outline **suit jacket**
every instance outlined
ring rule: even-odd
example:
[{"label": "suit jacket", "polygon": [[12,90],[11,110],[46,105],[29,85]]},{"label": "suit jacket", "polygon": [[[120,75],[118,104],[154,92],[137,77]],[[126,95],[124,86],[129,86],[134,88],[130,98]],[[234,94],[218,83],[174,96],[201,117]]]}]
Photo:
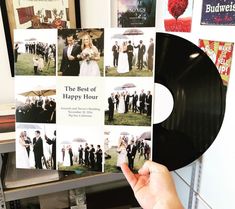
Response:
[{"label": "suit jacket", "polygon": [[129,144],[126,149],[127,151],[127,156],[130,157],[134,156],[135,157],[137,149],[135,145],[134,144],[131,150],[131,145]]},{"label": "suit jacket", "polygon": [[127,47],[127,52],[128,56],[133,56],[133,51],[134,49],[132,45],[130,44],[128,44]]},{"label": "suit jacket", "polygon": [[143,56],[145,54],[146,50],[146,48],[144,44],[143,43],[141,47],[140,44],[134,48],[138,48],[138,57]]},{"label": "suit jacket", "polygon": [[113,53],[114,56],[118,55],[119,50],[119,46],[113,45],[112,49]]},{"label": "suit jacket", "polygon": [[138,95],[136,94],[135,96],[133,93],[132,98],[133,96],[133,102],[137,102],[138,100]]},{"label": "suit jacket", "polygon": [[129,94],[127,95],[125,95],[125,103],[129,104],[129,100],[130,98]]},{"label": "suit jacket", "polygon": [[78,55],[81,53],[81,48],[78,44],[74,44],[73,48],[71,52],[71,56],[72,56],[76,59],[72,60],[69,60],[67,55],[68,47],[67,45],[63,50],[63,54],[61,64],[60,71],[62,71],[64,76],[65,75],[78,76],[80,72],[80,66],[79,61],[82,59],[78,59],[77,56]]},{"label": "suit jacket", "polygon": [[110,110],[114,109],[114,102],[112,97],[109,97],[108,100],[109,108]]},{"label": "suit jacket", "polygon": [[51,139],[47,138],[46,137],[46,142],[50,145],[52,145],[52,154],[53,156],[56,155],[56,138]]},{"label": "suit jacket", "polygon": [[146,98],[146,103],[149,105],[153,104],[152,103],[152,95],[150,94],[151,95],[147,95]]},{"label": "suit jacket", "polygon": [[33,139],[33,146],[34,144],[33,150],[35,154],[39,157],[42,157],[44,155],[43,150],[43,142],[41,137],[37,138],[39,139],[37,141],[35,136]]},{"label": "suit jacket", "polygon": [[142,94],[140,94],[139,99],[140,102],[145,103],[146,99],[146,94],[144,93]]}]

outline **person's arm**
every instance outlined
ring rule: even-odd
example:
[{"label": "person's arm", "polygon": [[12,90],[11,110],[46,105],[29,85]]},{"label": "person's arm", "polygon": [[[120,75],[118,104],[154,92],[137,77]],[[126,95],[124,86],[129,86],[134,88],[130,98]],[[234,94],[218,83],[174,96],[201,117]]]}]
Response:
[{"label": "person's arm", "polygon": [[146,161],[142,167],[138,172],[138,174],[134,174],[125,163],[121,165],[121,168],[134,193],[135,196],[140,205],[144,209],[184,209],[178,197],[174,183],[170,173],[166,167],[160,164],[149,161]]}]

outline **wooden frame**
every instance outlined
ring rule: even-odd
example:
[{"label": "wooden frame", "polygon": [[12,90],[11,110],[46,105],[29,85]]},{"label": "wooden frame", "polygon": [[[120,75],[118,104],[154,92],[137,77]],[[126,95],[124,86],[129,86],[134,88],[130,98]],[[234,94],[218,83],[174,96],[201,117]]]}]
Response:
[{"label": "wooden frame", "polygon": [[[15,10],[14,12],[14,1],[12,0],[0,0],[0,4],[5,33],[6,39],[9,58],[10,67],[12,76],[14,76],[14,53],[13,49],[14,43],[13,37],[14,29],[17,29],[17,25],[15,20],[17,11]],[[65,19],[70,21],[70,27],[68,28],[79,28],[81,27],[80,8],[80,1],[74,0],[68,0],[68,5],[69,11],[68,13],[68,9],[65,8],[65,12],[64,13]],[[64,0],[57,0],[56,5],[59,1],[63,1],[64,3]],[[34,2],[30,1],[33,6]],[[47,8],[47,5],[45,5],[45,8]],[[20,2],[20,0],[19,1],[16,2]],[[69,15],[69,16],[66,15],[70,14]],[[43,1],[42,4],[44,3]]]}]

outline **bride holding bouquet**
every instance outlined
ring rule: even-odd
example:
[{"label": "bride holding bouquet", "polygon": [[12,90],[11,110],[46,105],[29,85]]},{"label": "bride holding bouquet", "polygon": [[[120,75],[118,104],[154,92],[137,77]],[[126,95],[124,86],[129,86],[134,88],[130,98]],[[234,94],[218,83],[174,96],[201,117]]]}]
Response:
[{"label": "bride holding bouquet", "polygon": [[99,61],[100,57],[100,55],[97,48],[93,45],[91,37],[90,38],[89,34],[87,34],[83,36],[82,41],[82,45],[81,47],[82,51],[80,55],[77,56],[81,56],[82,60],[80,67],[80,76],[100,76],[100,71],[97,61]]}]

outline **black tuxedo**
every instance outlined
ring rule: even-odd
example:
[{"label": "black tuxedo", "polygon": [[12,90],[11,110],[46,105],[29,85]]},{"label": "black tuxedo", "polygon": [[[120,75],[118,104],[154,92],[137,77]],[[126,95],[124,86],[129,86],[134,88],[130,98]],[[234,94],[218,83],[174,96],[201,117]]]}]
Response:
[{"label": "black tuxedo", "polygon": [[146,48],[144,44],[140,45],[140,44],[134,48],[138,48],[138,69],[141,69],[142,71],[143,67],[143,57],[146,51]]},{"label": "black tuxedo", "polygon": [[129,112],[128,111],[129,101],[130,96],[129,95],[125,95],[125,113]]},{"label": "black tuxedo", "polygon": [[108,117],[108,121],[112,121],[113,120],[114,110],[114,104],[115,102],[113,97],[109,97],[108,99],[109,109]]},{"label": "black tuxedo", "polygon": [[140,94],[139,98],[140,104],[140,108],[139,106],[140,112],[140,114],[144,113],[146,98],[146,94],[144,93],[142,94]]},{"label": "black tuxedo", "polygon": [[134,167],[134,160],[136,153],[137,149],[135,145],[133,144],[131,149],[131,145],[129,144],[126,149],[127,150],[128,164],[129,167],[132,171]]},{"label": "black tuxedo", "polygon": [[48,139],[50,138],[46,137],[46,142],[50,145],[52,145],[52,153],[53,165],[53,169],[56,169],[56,137],[52,138],[54,139]]},{"label": "black tuxedo", "polygon": [[90,150],[90,160],[91,168],[94,169],[95,165],[95,154],[94,156],[95,152],[95,148],[94,150],[93,146]]},{"label": "black tuxedo", "polygon": [[147,51],[148,57],[147,66],[148,64],[148,69],[152,71],[153,69],[153,59],[154,49],[154,45],[152,42],[149,46],[148,50]]},{"label": "black tuxedo", "polygon": [[33,148],[35,160],[35,168],[38,169],[42,169],[42,157],[44,156],[43,151],[43,142],[41,137],[37,138],[39,139],[37,141],[35,136],[33,139],[33,143],[34,147]]},{"label": "black tuxedo", "polygon": [[84,150],[85,154],[85,165],[88,166],[89,166],[90,162],[89,161],[89,149],[90,149],[87,145],[85,148],[85,152]]},{"label": "black tuxedo", "polygon": [[80,146],[78,150],[79,154],[79,164],[83,164],[83,150],[85,150],[81,147]]},{"label": "black tuxedo", "polygon": [[152,95],[151,94],[146,96],[147,110],[147,116],[151,116],[152,102]]},{"label": "black tuxedo", "polygon": [[116,107],[116,111],[118,109],[119,101],[119,95],[117,94],[115,95]]},{"label": "black tuxedo", "polygon": [[112,49],[113,53],[113,66],[116,67],[118,66],[118,62],[119,52],[119,46],[117,45],[113,45]]},{"label": "black tuxedo", "polygon": [[102,150],[100,149],[99,148],[96,152],[96,157],[97,169],[98,171],[102,171]]},{"label": "black tuxedo", "polygon": [[133,51],[134,49],[132,45],[130,44],[128,44],[127,47],[128,62],[129,66],[129,70],[132,70],[132,65],[133,55]]},{"label": "black tuxedo", "polygon": [[69,148],[68,153],[69,151],[70,161],[70,166],[73,166],[73,155],[72,148]]},{"label": "black tuxedo", "polygon": [[80,72],[80,66],[79,61],[82,59],[78,59],[77,56],[78,55],[81,53],[81,48],[78,44],[74,44],[71,52],[71,56],[72,56],[76,59],[72,60],[69,60],[68,57],[67,53],[69,46],[66,46],[63,50],[63,54],[62,58],[60,71],[62,71],[62,75],[65,76],[78,76]]},{"label": "black tuxedo", "polygon": [[137,107],[138,95],[137,94],[133,94],[132,97],[133,97],[132,104],[133,102],[132,107],[132,111],[135,112],[137,111]]}]

